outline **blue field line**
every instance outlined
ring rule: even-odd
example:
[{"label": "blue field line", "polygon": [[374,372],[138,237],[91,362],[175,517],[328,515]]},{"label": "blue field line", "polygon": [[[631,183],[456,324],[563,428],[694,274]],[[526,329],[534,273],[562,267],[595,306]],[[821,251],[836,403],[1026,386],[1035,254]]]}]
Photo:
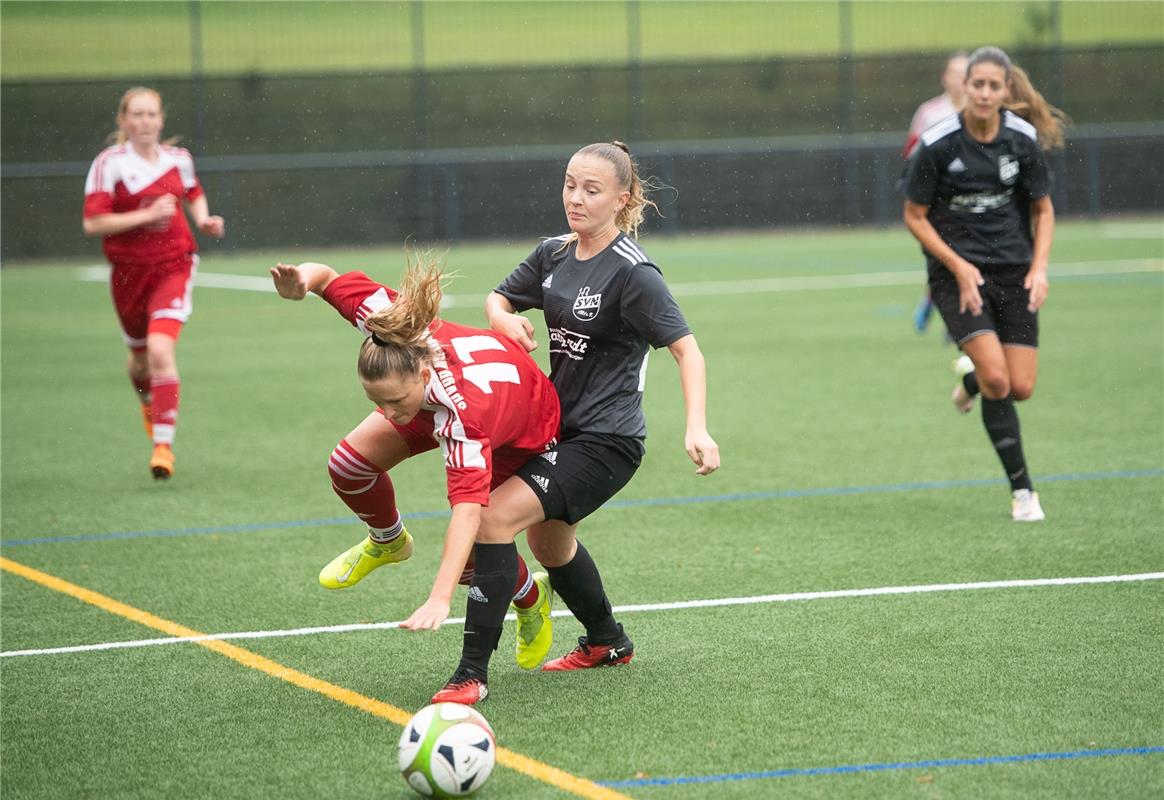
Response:
[{"label": "blue field line", "polygon": [[[815,497],[894,493],[917,491],[980,487],[1005,484],[1003,478],[984,478],[917,482],[890,484],[781,490],[700,496],[615,500],[605,504],[604,508],[632,508]],[[266,522],[189,528],[114,532],[16,539],[2,542],[3,547],[80,542],[250,532],[304,527],[355,524],[354,516],[316,519]],[[1040,476],[1038,483],[1164,477],[1164,468],[1085,473],[1070,473]],[[449,511],[426,511],[402,514],[405,520],[447,518]]]},{"label": "blue field line", "polygon": [[757,772],[698,776],[683,776],[672,778],[647,778],[616,781],[597,781],[600,786],[615,789],[703,784],[736,781],[904,770],[970,766],[984,766],[1014,763],[1126,756],[1144,756],[1164,753],[1164,745],[1143,747],[1037,753],[967,758],[936,759],[912,762],[897,762],[786,769]]}]

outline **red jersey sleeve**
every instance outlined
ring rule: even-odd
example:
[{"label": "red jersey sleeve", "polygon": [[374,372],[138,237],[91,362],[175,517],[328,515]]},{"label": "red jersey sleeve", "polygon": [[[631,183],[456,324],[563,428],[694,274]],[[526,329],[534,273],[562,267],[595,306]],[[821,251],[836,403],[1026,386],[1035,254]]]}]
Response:
[{"label": "red jersey sleeve", "polygon": [[195,172],[191,154],[183,148],[167,148],[177,162],[184,193],[184,199],[188,202],[195,200],[204,194],[203,190]]},{"label": "red jersey sleeve", "polygon": [[86,179],[83,216],[87,218],[114,212],[114,189],[117,179],[116,159],[109,158],[116,148],[108,148],[96,157],[91,166]]},{"label": "red jersey sleeve", "polygon": [[484,432],[477,430],[453,409],[442,408],[434,414],[434,431],[445,459],[449,506],[467,502],[487,506],[492,485],[493,452],[490,440]]},{"label": "red jersey sleeve", "polygon": [[368,316],[389,306],[397,297],[397,291],[372,280],[363,272],[356,271],[343,274],[331,281],[322,294],[323,298],[337,310],[339,314],[359,330],[362,334],[367,335],[364,323]]}]

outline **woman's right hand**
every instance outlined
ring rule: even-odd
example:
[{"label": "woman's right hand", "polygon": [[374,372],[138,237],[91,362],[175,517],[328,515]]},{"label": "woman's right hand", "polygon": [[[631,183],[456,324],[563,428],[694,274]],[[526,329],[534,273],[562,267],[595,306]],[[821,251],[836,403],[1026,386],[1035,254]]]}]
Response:
[{"label": "woman's right hand", "polygon": [[150,223],[159,222],[171,219],[178,212],[178,202],[176,197],[171,194],[166,194],[158,197],[159,198],[147,207],[150,219]]},{"label": "woman's right hand", "polygon": [[446,600],[429,597],[423,605],[416,609],[408,619],[400,623],[400,627],[409,630],[437,630],[448,617],[450,612],[450,603]]},{"label": "woman's right hand", "polygon": [[306,281],[297,266],[282,263],[278,263],[269,270],[276,290],[281,297],[291,300],[301,300],[306,296],[307,290]]},{"label": "woman's right hand", "polygon": [[960,313],[970,312],[973,316],[981,316],[983,308],[983,302],[979,289],[984,283],[981,273],[974,265],[966,261],[962,261],[960,265],[953,271],[959,288],[959,309]]},{"label": "woman's right hand", "polygon": [[491,328],[520,344],[528,353],[536,349],[538,345],[534,337],[534,326],[529,319],[519,314],[514,313],[502,312],[493,315],[490,319]]}]

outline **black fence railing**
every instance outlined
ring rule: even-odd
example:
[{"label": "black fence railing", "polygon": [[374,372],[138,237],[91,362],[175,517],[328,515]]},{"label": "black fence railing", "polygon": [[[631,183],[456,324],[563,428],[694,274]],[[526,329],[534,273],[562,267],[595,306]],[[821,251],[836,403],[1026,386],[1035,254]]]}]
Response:
[{"label": "black fence railing", "polygon": [[[399,243],[409,236],[424,241],[527,237],[559,233],[563,223],[558,199],[562,172],[574,145],[494,147],[202,157],[197,165],[214,210],[229,218],[230,235],[220,247],[235,249]],[[900,220],[901,202],[895,184],[903,166],[897,134],[833,135],[643,142],[635,149],[643,170],[666,186],[655,197],[664,216],[650,219],[644,230],[672,233],[720,229],[824,225],[888,225]],[[1066,152],[1053,155],[1057,212],[1068,215],[1164,211],[1164,122],[1081,126],[1073,130]],[[4,259],[97,254],[98,246],[80,235],[81,190],[89,161],[5,163],[2,168],[2,255]]]}]

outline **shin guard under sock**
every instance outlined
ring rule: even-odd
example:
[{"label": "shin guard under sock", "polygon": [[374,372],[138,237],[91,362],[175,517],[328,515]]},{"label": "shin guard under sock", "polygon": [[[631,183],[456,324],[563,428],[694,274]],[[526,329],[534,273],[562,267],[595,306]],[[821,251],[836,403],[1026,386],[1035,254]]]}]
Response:
[{"label": "shin guard under sock", "polygon": [[609,643],[617,641],[622,634],[613,616],[611,606],[604,590],[601,577],[595,564],[584,546],[578,541],[577,551],[573,559],[565,565],[547,568],[553,588],[578,620],[585,626],[588,640],[595,643]]},{"label": "shin guard under sock", "polygon": [[982,417],[983,423],[1009,479],[1012,491],[1020,489],[1031,489],[1032,486],[1023,451],[1019,418],[1012,398],[994,400],[982,397]]},{"label": "shin guard under sock", "polygon": [[515,544],[478,544],[474,546],[475,569],[468,597],[460,668],[486,680],[489,660],[499,641],[504,619],[509,607],[518,570],[518,553]]}]

